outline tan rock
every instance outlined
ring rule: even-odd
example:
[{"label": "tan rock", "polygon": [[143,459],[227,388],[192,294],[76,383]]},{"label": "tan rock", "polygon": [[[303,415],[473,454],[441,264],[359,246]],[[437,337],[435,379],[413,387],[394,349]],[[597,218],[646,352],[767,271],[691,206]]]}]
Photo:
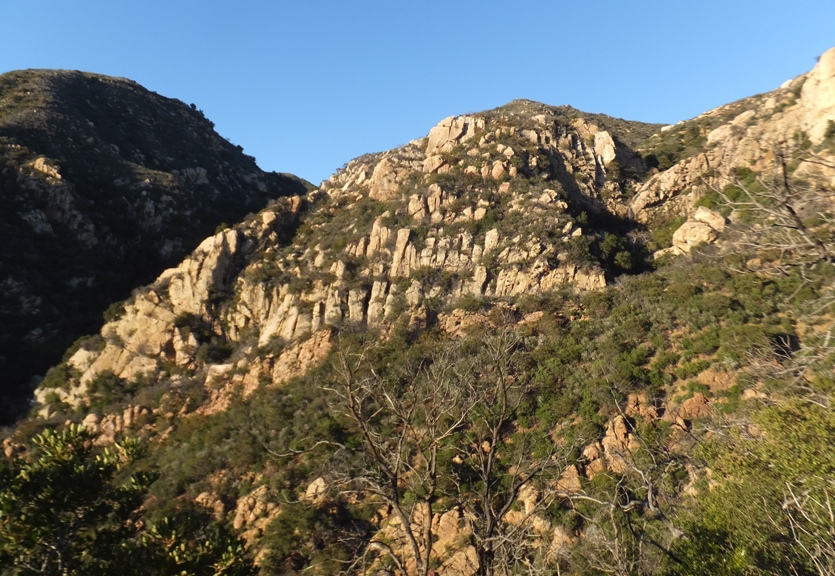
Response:
[{"label": "tan rock", "polygon": [[305,373],[310,369],[324,361],[332,346],[330,330],[321,330],[303,342],[297,343],[283,350],[275,361],[272,372],[272,381],[275,386]]},{"label": "tan rock", "polygon": [[419,194],[414,194],[409,197],[408,212],[411,217],[417,220],[421,220],[427,216],[428,212],[428,208],[426,198]]},{"label": "tan rock", "polygon": [[684,401],[679,407],[678,412],[678,416],[685,419],[690,420],[707,417],[711,415],[711,410],[707,398],[701,393],[695,393],[692,397]]},{"label": "tan rock", "polygon": [[449,117],[443,120],[429,131],[426,149],[427,155],[432,154],[439,150],[449,143],[460,142],[464,142],[473,137],[476,131],[485,127],[484,119],[468,116],[460,116],[456,117]]},{"label": "tan rock", "polygon": [[552,533],[551,542],[548,550],[547,557],[550,562],[555,562],[564,557],[569,553],[571,548],[577,540],[569,534],[563,526],[555,526]]},{"label": "tan rock", "polygon": [[700,244],[705,243],[712,243],[718,236],[717,231],[709,225],[702,222],[689,221],[684,223],[681,227],[674,232],[672,241],[674,247],[683,252],[688,252]]},{"label": "tan rock", "polygon": [[728,123],[720,126],[711,131],[707,136],[707,145],[713,145],[728,140],[732,136],[734,128],[732,124]]},{"label": "tan rock", "polygon": [[580,480],[579,472],[576,466],[572,464],[567,467],[560,476],[557,483],[557,490],[563,492],[571,494],[580,492],[582,488]]},{"label": "tan rock", "polygon": [[44,157],[40,157],[31,163],[31,167],[35,170],[51,178],[58,180],[62,179],[57,167],[54,165]]},{"label": "tan rock", "polygon": [[741,395],[741,399],[745,400],[758,399],[762,399],[767,398],[767,394],[761,391],[749,388],[744,390]]},{"label": "tan rock", "polygon": [[484,247],[484,252],[485,254],[491,251],[497,247],[499,243],[499,234],[498,230],[494,228],[487,232],[485,236]]},{"label": "tan rock", "polygon": [[606,131],[601,131],[594,134],[594,152],[596,157],[601,161],[604,166],[608,166],[616,157],[615,144],[610,134]]},{"label": "tan rock", "polygon": [[720,213],[703,206],[699,206],[693,216],[694,221],[706,224],[718,232],[722,232],[725,227],[725,218]]},{"label": "tan rock", "polygon": [[748,110],[736,116],[731,122],[733,126],[741,127],[745,127],[747,123],[756,117],[756,112],[753,110]]},{"label": "tan rock", "polygon": [[324,499],[327,488],[327,483],[323,477],[318,477],[308,485],[305,491],[304,499],[313,502],[318,502]]},{"label": "tan rock", "polygon": [[368,184],[370,197],[382,201],[390,201],[395,197],[398,190],[397,172],[391,159],[384,157],[376,165],[372,173]]},{"label": "tan rock", "polygon": [[801,104],[804,112],[803,127],[813,144],[818,144],[822,141],[830,122],[835,120],[835,48],[831,48],[821,55],[815,67],[808,75],[803,85],[801,93]]},{"label": "tan rock", "polygon": [[168,281],[168,293],[175,315],[185,312],[199,315],[205,312],[205,307],[209,297],[209,292],[220,286],[234,259],[242,247],[241,236],[237,230],[228,229],[203,241],[194,252],[175,269],[163,272],[158,281]]},{"label": "tan rock", "polygon": [[89,413],[82,422],[82,426],[94,434],[98,432],[99,427],[99,423],[101,419],[99,415],[95,413]]},{"label": "tan rock", "polygon": [[583,457],[589,461],[593,461],[598,459],[602,454],[603,448],[599,442],[596,442],[585,447],[583,451]]},{"label": "tan rock", "polygon": [[593,461],[588,464],[585,468],[585,473],[588,479],[593,479],[595,475],[596,475],[606,470],[606,462],[602,458]]},{"label": "tan rock", "polygon": [[429,174],[438,171],[438,169],[444,165],[445,163],[444,159],[439,155],[431,155],[427,156],[423,164],[423,172]]}]

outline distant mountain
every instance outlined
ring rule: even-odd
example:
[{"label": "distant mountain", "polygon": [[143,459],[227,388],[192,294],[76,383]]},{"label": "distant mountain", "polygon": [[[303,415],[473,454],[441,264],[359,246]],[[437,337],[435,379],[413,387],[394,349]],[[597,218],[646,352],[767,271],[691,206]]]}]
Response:
[{"label": "distant mountain", "polygon": [[154,278],[162,269],[178,261],[223,222],[234,222],[281,196],[305,192],[305,183],[296,177],[260,171],[252,157],[214,132],[213,125],[196,107],[154,93],[129,80],[73,71],[27,70],[0,75],[0,286],[0,373],[2,377],[0,423],[19,413],[21,397],[31,394],[30,380],[60,359],[61,351],[80,335],[95,330],[107,305],[128,295],[131,289]]}]

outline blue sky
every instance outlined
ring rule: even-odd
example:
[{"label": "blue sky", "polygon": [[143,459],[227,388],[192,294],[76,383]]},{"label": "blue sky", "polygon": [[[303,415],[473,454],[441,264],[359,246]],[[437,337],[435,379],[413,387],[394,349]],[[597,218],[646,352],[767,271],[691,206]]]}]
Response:
[{"label": "blue sky", "polygon": [[80,0],[0,0],[0,72],[26,68],[65,68],[128,77],[161,94],[198,105],[215,124],[218,132],[256,157],[261,168],[295,173],[317,183],[353,157],[398,146],[423,135],[443,117],[496,107],[519,97],[637,120],[673,123],[732,100],[769,90],[814,66],[816,57],[835,44],[835,3],[831,0],[796,0],[791,4],[767,0],[631,1],[569,2],[537,0],[522,2],[427,0],[419,2],[344,0],[241,0],[234,2],[178,0],[133,2]]}]

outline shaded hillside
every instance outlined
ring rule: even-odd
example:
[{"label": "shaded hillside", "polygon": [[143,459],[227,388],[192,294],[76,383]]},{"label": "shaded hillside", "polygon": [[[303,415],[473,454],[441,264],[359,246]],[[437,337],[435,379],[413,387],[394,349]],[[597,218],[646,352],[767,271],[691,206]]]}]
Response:
[{"label": "shaded hillside", "polygon": [[[240,574],[565,575],[828,574],[835,568],[830,502],[835,496],[833,384],[835,377],[833,230],[835,226],[835,48],[813,71],[770,93],[744,100],[650,135],[653,126],[519,100],[496,110],[444,119],[425,136],[395,150],[358,157],[308,194],[285,198],[204,240],[188,257],[114,308],[115,318],[67,351],[36,391],[38,409],[5,442],[0,475],[54,466],[56,442],[74,463],[97,456],[91,444],[125,451],[120,476],[106,479],[144,499],[118,549],[157,555],[155,534],[187,513],[216,530],[197,538],[186,528],[170,538],[187,557],[204,543],[208,559],[235,532],[248,550],[228,548]],[[0,491],[12,511],[0,525],[0,560],[23,554],[50,563],[50,540],[31,542],[17,535],[39,527],[25,495],[53,489],[36,478]],[[71,549],[81,563],[94,544],[82,542]],[[106,544],[100,557],[103,567],[113,566]],[[148,564],[136,573],[163,573]],[[104,530],[126,525],[101,521]]]},{"label": "shaded hillside", "polygon": [[252,158],[218,135],[200,111],[181,102],[155,94],[128,80],[70,71],[28,70],[0,75],[0,277],[3,283],[0,303],[0,370],[3,374],[3,411],[0,420],[5,421],[15,412],[19,397],[30,394],[29,380],[59,359],[61,351],[80,335],[96,328],[106,307],[178,260],[222,222],[233,222],[280,196],[304,192],[305,184],[295,177],[261,172]]}]

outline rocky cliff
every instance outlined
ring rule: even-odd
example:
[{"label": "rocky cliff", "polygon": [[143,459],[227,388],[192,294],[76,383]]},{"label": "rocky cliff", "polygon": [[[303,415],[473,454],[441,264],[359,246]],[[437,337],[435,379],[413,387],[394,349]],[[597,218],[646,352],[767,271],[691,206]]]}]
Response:
[{"label": "rocky cliff", "polygon": [[[103,328],[104,349],[92,351],[86,345],[68,360],[75,384],[83,386],[104,372],[129,380],[141,375],[157,377],[167,361],[194,368],[205,365],[195,359],[199,344],[192,331],[176,327],[176,319],[193,318],[206,324],[235,350],[236,363],[252,367],[244,380],[286,380],[287,355],[323,359],[322,352],[296,350],[314,333],[346,325],[381,327],[404,321],[417,328],[434,324],[439,311],[463,298],[495,300],[567,288],[580,291],[600,289],[616,275],[642,267],[643,247],[626,238],[631,224],[620,215],[624,190],[646,174],[643,158],[625,143],[633,133],[651,133],[653,127],[636,123],[617,123],[627,136],[611,134],[576,110],[518,101],[489,113],[445,119],[428,136],[395,150],[354,160],[312,193],[276,204],[246,223],[207,239],[189,258],[128,301],[122,314]],[[276,340],[290,347],[274,363],[257,361],[258,351]],[[205,374],[216,381],[230,378],[224,372],[240,371],[236,364],[218,365]],[[83,399],[83,392],[71,387],[70,398]],[[327,339],[317,338],[312,341],[325,346]],[[295,229],[291,237],[281,231]]]},{"label": "rocky cliff", "polygon": [[[727,503],[701,510],[701,501],[736,494],[720,473],[747,474],[734,459],[742,442],[750,454],[763,442],[782,441],[768,407],[831,406],[831,238],[835,173],[835,48],[824,54],[813,71],[769,93],[742,100],[673,126],[650,125],[520,100],[491,111],[448,118],[404,147],[355,159],[311,192],[285,198],[204,240],[190,255],[120,304],[98,334],[76,344],[37,390],[38,422],[82,421],[104,445],[124,435],[142,435],[154,449],[145,464],[162,471],[149,499],[190,500],[243,533],[267,573],[356,572],[475,574],[499,558],[522,571],[544,566],[573,573],[662,573],[663,567],[743,557],[754,543],[714,545],[712,524],[695,522],[693,512],[716,515]],[[818,471],[802,476],[774,476],[775,486],[818,486]],[[804,450],[788,451],[791,474],[808,466]],[[763,546],[796,551],[787,530]],[[821,425],[798,442],[812,442],[827,425]],[[723,517],[724,530],[745,530]],[[9,438],[8,455],[20,448]]]},{"label": "rocky cliff", "polygon": [[4,286],[0,298],[0,369],[4,374],[2,422],[10,417],[21,395],[30,394],[29,380],[44,371],[74,339],[95,329],[105,308],[180,259],[223,222],[234,222],[275,198],[305,191],[304,183],[295,178],[261,171],[250,156],[215,133],[213,125],[197,108],[153,93],[128,80],[70,71],[28,70],[0,75],[0,191],[3,214],[0,220],[0,277]]}]

